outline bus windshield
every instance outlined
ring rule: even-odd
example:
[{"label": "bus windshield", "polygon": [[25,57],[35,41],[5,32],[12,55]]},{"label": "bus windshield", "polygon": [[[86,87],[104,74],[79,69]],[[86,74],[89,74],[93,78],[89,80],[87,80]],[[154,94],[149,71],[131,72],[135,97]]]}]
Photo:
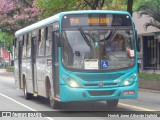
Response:
[{"label": "bus windshield", "polygon": [[131,28],[126,29],[126,28],[121,27],[120,29],[116,28],[117,27],[110,29],[103,29],[100,27],[96,29],[83,28],[69,29],[64,29],[62,33],[63,37],[63,42],[62,59],[63,65],[68,68],[74,69],[85,70],[115,70],[132,67],[135,62],[135,49],[133,39],[133,32]]}]

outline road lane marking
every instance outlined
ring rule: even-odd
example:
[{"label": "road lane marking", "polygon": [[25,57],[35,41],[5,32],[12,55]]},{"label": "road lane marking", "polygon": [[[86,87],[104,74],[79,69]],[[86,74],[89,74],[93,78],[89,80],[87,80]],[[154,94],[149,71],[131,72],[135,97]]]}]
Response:
[{"label": "road lane marking", "polygon": [[155,110],[141,107],[128,104],[120,103],[117,104],[127,107],[135,108],[136,109],[144,111],[157,111]]},{"label": "road lane marking", "polygon": [[[1,93],[0,94],[0,95],[18,104],[32,111],[37,111],[38,113],[38,111],[34,109],[23,104],[5,95]],[[53,118],[47,117],[43,117],[49,120],[55,120]]]}]

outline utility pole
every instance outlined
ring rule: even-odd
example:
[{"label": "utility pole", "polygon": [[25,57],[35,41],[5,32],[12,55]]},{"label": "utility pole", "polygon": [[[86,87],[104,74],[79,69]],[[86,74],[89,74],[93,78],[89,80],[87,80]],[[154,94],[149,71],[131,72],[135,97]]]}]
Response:
[{"label": "utility pole", "polygon": [[9,65],[11,65],[10,62],[10,56],[11,50],[9,45],[8,49],[9,59]]},{"label": "utility pole", "polygon": [[131,15],[132,17],[133,10],[132,12],[133,0],[128,0],[127,6],[127,10]]},{"label": "utility pole", "polygon": [[2,40],[4,40],[3,49],[3,53],[4,65],[4,69],[6,67],[5,56],[4,52],[5,50],[5,39]]}]

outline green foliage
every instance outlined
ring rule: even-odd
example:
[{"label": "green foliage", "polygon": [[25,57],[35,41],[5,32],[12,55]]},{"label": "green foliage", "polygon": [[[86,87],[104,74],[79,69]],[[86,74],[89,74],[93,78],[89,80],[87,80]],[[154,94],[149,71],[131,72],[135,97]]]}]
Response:
[{"label": "green foliage", "polygon": [[[128,0],[36,0],[35,3],[35,4],[40,10],[40,14],[42,18],[45,18],[53,15],[63,11],[76,10],[80,10],[84,9],[86,10],[95,9],[112,10],[118,10],[127,11]],[[145,1],[143,0],[133,0],[133,11],[136,11],[140,5]]]},{"label": "green foliage", "polygon": [[106,0],[103,8],[101,9],[105,9],[104,10],[106,9],[111,10],[119,10],[126,11],[127,9],[127,0]]},{"label": "green foliage", "polygon": [[8,33],[0,31],[0,47],[6,48],[10,46],[8,45],[12,45],[13,37],[13,35],[8,34]]},{"label": "green foliage", "polygon": [[154,80],[152,79],[156,80],[160,80],[160,74],[152,73],[153,74],[145,73],[140,73],[138,74],[139,78],[147,80]]},{"label": "green foliage", "polygon": [[40,9],[40,13],[42,18],[48,17],[53,15],[59,12],[71,10],[75,10],[77,9],[74,4],[79,0],[53,0],[55,1],[51,0],[36,0],[35,3],[35,5],[39,7]]},{"label": "green foliage", "polygon": [[14,72],[14,66],[7,66],[6,71],[9,72]]},{"label": "green foliage", "polygon": [[53,0],[55,1],[51,0],[36,0],[35,3],[36,7],[37,5],[40,10],[41,16],[43,18],[45,18],[51,16],[55,14],[63,11],[75,10],[79,10],[86,9],[84,10],[98,9],[102,9],[107,10],[105,9],[112,10],[125,10],[126,12],[127,6],[127,0],[120,0],[122,1],[118,0]]},{"label": "green foliage", "polygon": [[134,0],[133,3],[133,11],[136,12],[138,10],[139,6],[143,4],[146,0]]}]

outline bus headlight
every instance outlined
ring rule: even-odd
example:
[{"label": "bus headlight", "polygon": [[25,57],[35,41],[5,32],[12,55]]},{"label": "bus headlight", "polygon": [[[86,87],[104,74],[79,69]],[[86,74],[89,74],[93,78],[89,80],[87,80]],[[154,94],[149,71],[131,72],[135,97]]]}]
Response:
[{"label": "bus headlight", "polygon": [[126,86],[131,85],[132,82],[128,81],[130,80],[126,80],[122,83]]},{"label": "bus headlight", "polygon": [[80,88],[81,87],[78,83],[78,82],[71,78],[67,78],[66,81],[69,87],[76,88]]},{"label": "bus headlight", "polygon": [[132,75],[126,79],[122,82],[121,86],[128,86],[133,84],[137,75],[138,74],[134,74]]}]

